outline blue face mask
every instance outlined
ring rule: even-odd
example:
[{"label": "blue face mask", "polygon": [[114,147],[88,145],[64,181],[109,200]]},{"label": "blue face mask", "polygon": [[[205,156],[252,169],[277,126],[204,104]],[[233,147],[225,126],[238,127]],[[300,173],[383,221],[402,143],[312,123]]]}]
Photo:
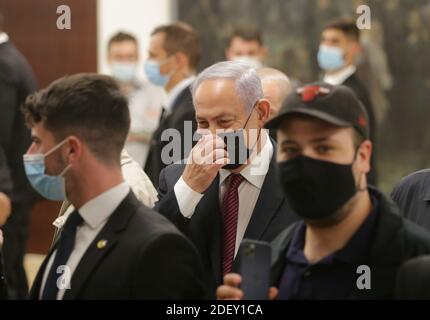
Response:
[{"label": "blue face mask", "polygon": [[162,75],[160,72],[160,68],[161,64],[159,62],[152,60],[146,60],[144,64],[144,70],[147,77],[150,82],[158,86],[162,86],[163,87],[167,85],[170,79],[170,75]]},{"label": "blue face mask", "polygon": [[345,64],[343,54],[343,50],[339,48],[321,45],[319,49],[317,58],[320,68],[326,71],[331,71],[341,69]]},{"label": "blue face mask", "polygon": [[54,201],[64,201],[66,198],[64,175],[70,167],[70,164],[61,172],[59,176],[52,176],[45,174],[45,158],[64,144],[68,140],[64,140],[58,144],[45,154],[24,154],[23,158],[25,171],[30,182],[34,189],[45,198]]},{"label": "blue face mask", "polygon": [[131,82],[135,79],[136,71],[136,65],[135,63],[123,62],[113,62],[111,67],[112,71],[112,75],[117,79],[122,82]]}]

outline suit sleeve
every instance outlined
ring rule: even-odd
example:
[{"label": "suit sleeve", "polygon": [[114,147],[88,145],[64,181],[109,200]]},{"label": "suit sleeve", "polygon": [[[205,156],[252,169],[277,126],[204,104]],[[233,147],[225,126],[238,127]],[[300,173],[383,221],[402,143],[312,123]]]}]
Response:
[{"label": "suit sleeve", "polygon": [[205,296],[205,291],[203,285],[203,271],[200,259],[196,250],[190,242],[183,235],[171,233],[158,236],[145,247],[140,257],[132,294],[133,298],[140,299],[176,299],[181,300],[188,299],[203,299]]},{"label": "suit sleeve", "polygon": [[187,227],[189,219],[185,218],[180,211],[179,205],[173,187],[169,188],[166,177],[166,169],[163,169],[160,174],[159,184],[158,191],[158,202],[154,205],[154,210],[160,213],[167,218],[183,233],[187,234]]},{"label": "suit sleeve", "polygon": [[8,294],[7,285],[4,273],[4,268],[2,254],[1,249],[0,251],[0,300],[5,300],[8,298]]},{"label": "suit sleeve", "polygon": [[2,149],[0,145],[0,192],[2,192],[10,196],[13,187],[12,182],[10,175],[9,169],[6,158]]}]

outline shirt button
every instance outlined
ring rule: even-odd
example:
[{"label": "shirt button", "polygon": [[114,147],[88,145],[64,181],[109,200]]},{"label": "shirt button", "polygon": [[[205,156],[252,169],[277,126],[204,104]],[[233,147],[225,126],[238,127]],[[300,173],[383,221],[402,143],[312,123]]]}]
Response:
[{"label": "shirt button", "polygon": [[310,272],[309,270],[305,272],[304,275],[305,277],[309,277],[311,274],[311,270]]}]

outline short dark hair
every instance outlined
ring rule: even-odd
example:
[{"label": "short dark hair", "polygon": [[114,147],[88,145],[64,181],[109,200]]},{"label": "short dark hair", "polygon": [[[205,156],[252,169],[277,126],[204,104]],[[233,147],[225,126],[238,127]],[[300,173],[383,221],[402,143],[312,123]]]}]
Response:
[{"label": "short dark hair", "polygon": [[38,91],[27,98],[22,108],[27,125],[31,127],[41,122],[44,127],[52,133],[56,141],[60,142],[70,135],[75,135],[84,141],[95,156],[102,162],[108,164],[120,164],[120,154],[123,148],[130,126],[130,118],[127,101],[121,92],[115,80],[109,76],[93,74],[77,74],[63,77],[55,81],[46,88]]},{"label": "short dark hair", "polygon": [[137,38],[134,36],[132,34],[120,31],[121,32],[118,32],[111,37],[108,42],[108,51],[109,51],[113,43],[116,43],[126,41],[131,41],[135,43],[137,46]]},{"label": "short dark hair", "polygon": [[200,40],[198,35],[192,27],[185,23],[181,22],[177,22],[172,24],[159,26],[152,31],[151,36],[153,36],[159,33],[164,33],[165,37],[163,45],[164,50],[170,55],[175,53],[180,52],[184,53],[188,58],[189,62],[189,66],[194,70],[196,70],[200,60],[201,50]]},{"label": "short dark hair", "polygon": [[230,46],[233,39],[237,37],[242,39],[246,41],[255,41],[261,46],[263,46],[263,40],[262,36],[260,32],[256,27],[252,26],[236,26],[230,36],[229,35],[227,46]]},{"label": "short dark hair", "polygon": [[324,27],[324,30],[331,29],[335,29],[339,30],[344,33],[347,37],[354,41],[359,42],[360,40],[360,31],[357,26],[355,20],[351,18],[342,18],[331,22]]}]

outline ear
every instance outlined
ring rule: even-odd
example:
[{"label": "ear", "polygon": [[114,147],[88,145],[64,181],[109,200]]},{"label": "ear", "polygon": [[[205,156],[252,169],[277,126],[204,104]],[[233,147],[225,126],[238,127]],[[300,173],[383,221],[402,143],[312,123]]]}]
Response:
[{"label": "ear", "polygon": [[258,112],[259,119],[262,123],[261,126],[263,126],[265,122],[266,122],[270,115],[270,101],[264,98],[262,99],[260,99],[255,108],[256,108],[257,114]]},{"label": "ear", "polygon": [[174,54],[174,60],[177,66],[179,66],[179,68],[181,68],[188,65],[189,60],[187,56],[183,53],[182,52],[178,52]]},{"label": "ear", "polygon": [[83,143],[78,137],[74,136],[70,136],[68,139],[68,143],[69,149],[66,155],[68,159],[68,163],[71,164],[76,163],[81,156],[83,152]]},{"label": "ear", "polygon": [[364,140],[358,149],[357,154],[357,168],[359,172],[367,174],[370,170],[371,169],[371,165],[370,165],[373,148],[372,142],[369,140]]}]

